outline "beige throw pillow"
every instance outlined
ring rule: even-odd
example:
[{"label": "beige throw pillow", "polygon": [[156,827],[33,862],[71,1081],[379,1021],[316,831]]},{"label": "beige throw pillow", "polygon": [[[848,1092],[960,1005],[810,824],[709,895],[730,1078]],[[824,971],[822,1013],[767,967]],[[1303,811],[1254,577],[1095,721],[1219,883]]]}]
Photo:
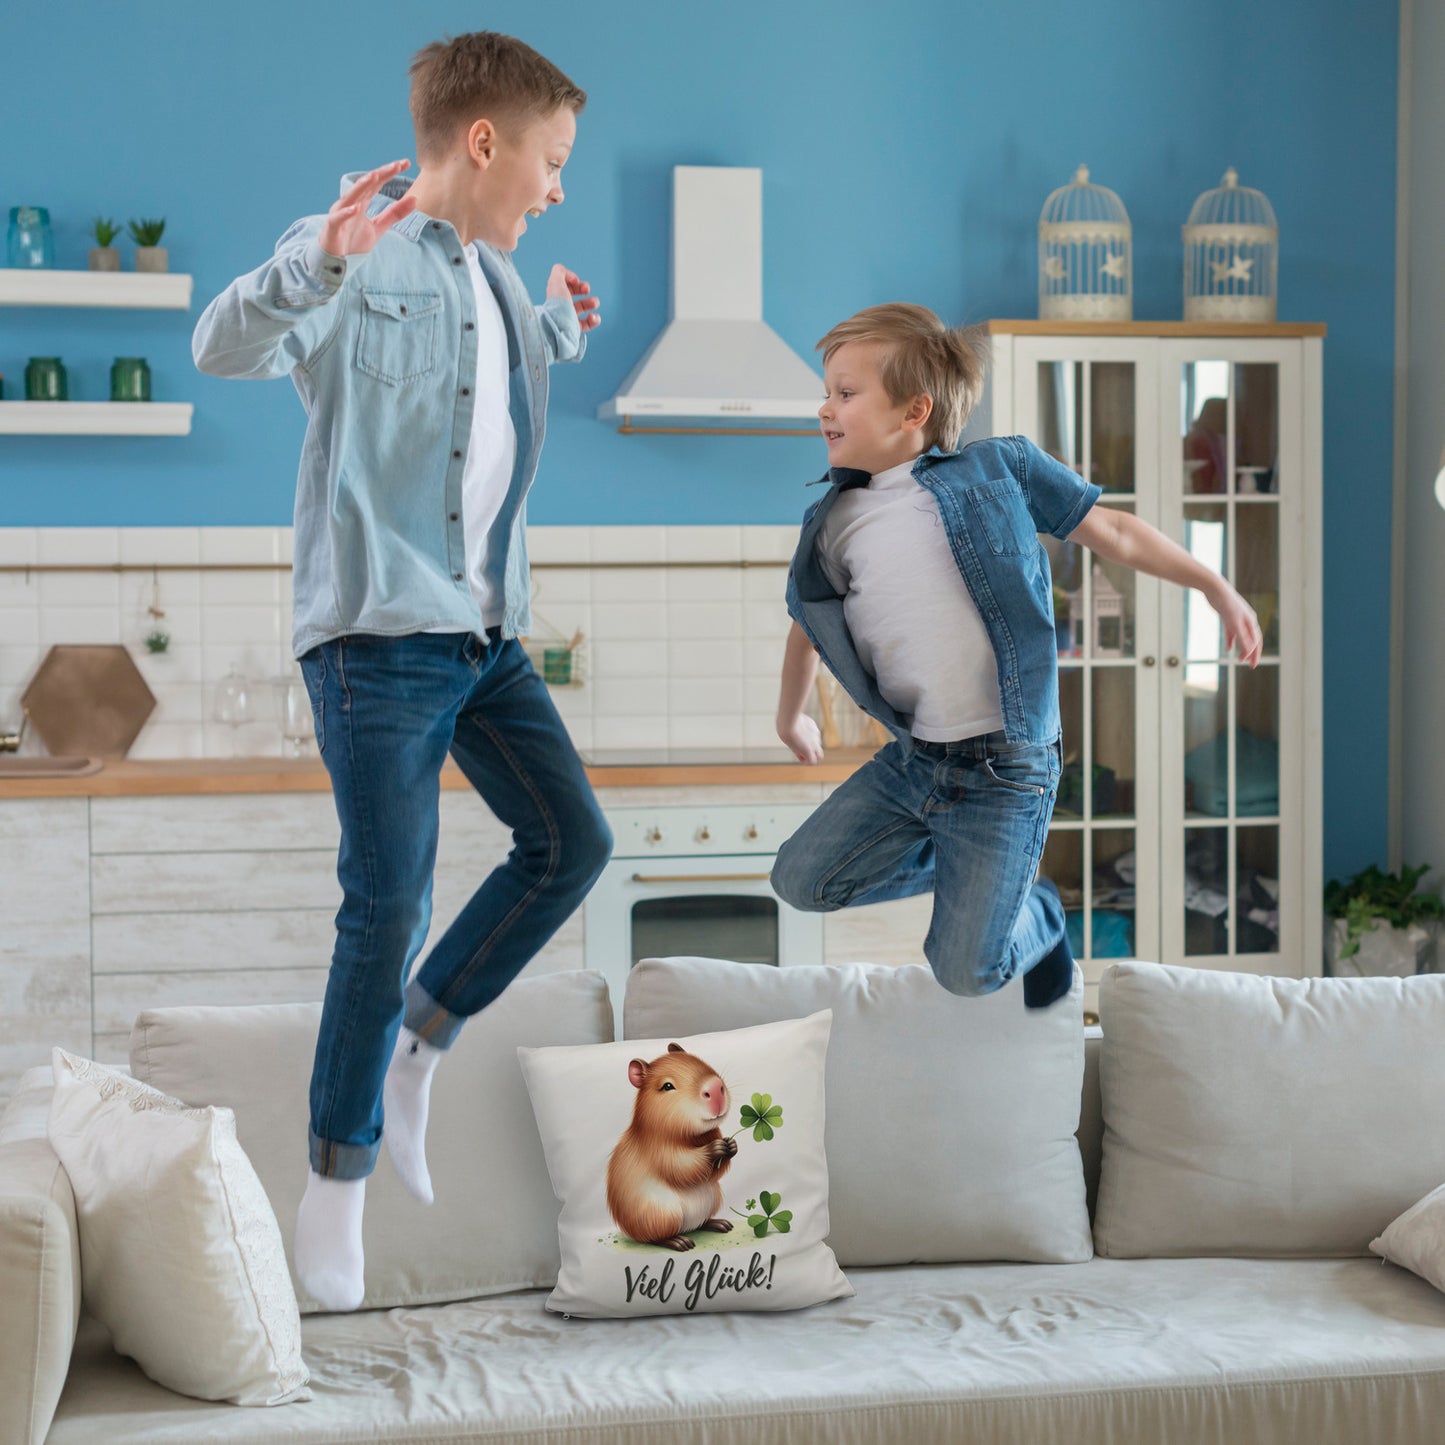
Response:
[{"label": "beige throw pillow", "polygon": [[48,1136],[70,1179],[76,1201],[85,1305],[110,1331],[116,1350],[131,1357],[157,1382],[185,1395],[243,1405],[273,1405],[310,1397],[301,1350],[300,1319],[275,1216],[236,1135],[231,1110],[187,1106],[119,1072],[55,1048],[53,1054],[55,1089],[48,1121]]},{"label": "beige throw pillow", "polygon": [[1371,1251],[1425,1279],[1437,1289],[1445,1293],[1445,1183],[1412,1206],[1388,1226],[1381,1236],[1370,1242]]}]

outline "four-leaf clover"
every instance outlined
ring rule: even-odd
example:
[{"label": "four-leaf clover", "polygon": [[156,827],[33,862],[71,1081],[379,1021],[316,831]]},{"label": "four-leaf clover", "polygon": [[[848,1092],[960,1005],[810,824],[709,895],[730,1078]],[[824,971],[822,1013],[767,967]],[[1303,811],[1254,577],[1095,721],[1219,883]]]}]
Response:
[{"label": "four-leaf clover", "polygon": [[754,1140],[759,1142],[773,1139],[776,1128],[781,1127],[783,1122],[781,1106],[772,1104],[772,1095],[754,1093],[750,1105],[746,1104],[741,1107],[740,1120],[743,1129],[752,1128]]}]

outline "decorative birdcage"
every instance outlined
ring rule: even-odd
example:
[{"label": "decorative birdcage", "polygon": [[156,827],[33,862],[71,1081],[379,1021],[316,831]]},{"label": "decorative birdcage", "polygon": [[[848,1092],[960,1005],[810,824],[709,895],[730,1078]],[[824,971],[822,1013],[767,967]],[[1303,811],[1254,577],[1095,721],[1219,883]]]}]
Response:
[{"label": "decorative birdcage", "polygon": [[1231,167],[1224,174],[1221,186],[1199,195],[1182,230],[1184,246],[1184,318],[1193,321],[1270,322],[1276,320],[1278,227],[1272,207],[1263,192],[1239,185],[1237,172]]},{"label": "decorative birdcage", "polygon": [[1039,219],[1039,314],[1041,319],[1102,320],[1130,320],[1132,316],[1132,231],[1127,211],[1116,192],[1090,182],[1088,167],[1080,165],[1071,183],[1050,193]]}]

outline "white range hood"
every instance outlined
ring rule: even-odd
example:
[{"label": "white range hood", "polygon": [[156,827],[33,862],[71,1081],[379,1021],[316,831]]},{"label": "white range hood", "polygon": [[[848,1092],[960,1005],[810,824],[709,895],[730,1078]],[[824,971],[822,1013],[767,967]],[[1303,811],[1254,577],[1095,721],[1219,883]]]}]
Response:
[{"label": "white range hood", "polygon": [[678,166],[674,168],[670,320],[612,399],[598,408],[600,418],[721,418],[761,420],[814,419],[822,398],[822,378],[762,320],[762,171],[756,168]]}]

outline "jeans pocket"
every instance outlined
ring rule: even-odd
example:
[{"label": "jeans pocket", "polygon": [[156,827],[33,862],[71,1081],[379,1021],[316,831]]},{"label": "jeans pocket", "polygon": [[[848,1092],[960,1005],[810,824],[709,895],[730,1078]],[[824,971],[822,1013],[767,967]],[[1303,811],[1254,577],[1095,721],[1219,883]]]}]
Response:
[{"label": "jeans pocket", "polygon": [[312,649],[299,660],[303,678],[312,707],[318,751],[324,758],[325,750],[325,720],[324,687],[326,675],[324,644]]},{"label": "jeans pocket", "polygon": [[1007,790],[1037,797],[1045,796],[1053,785],[1056,777],[1050,767],[1049,750],[1040,747],[1014,752],[984,755],[981,765],[991,780]]},{"label": "jeans pocket", "polygon": [[442,304],[441,293],[420,291],[379,291],[362,288],[362,312],[357,342],[356,363],[358,369],[388,385],[399,385],[427,374],[435,366],[437,347],[437,323]]}]

